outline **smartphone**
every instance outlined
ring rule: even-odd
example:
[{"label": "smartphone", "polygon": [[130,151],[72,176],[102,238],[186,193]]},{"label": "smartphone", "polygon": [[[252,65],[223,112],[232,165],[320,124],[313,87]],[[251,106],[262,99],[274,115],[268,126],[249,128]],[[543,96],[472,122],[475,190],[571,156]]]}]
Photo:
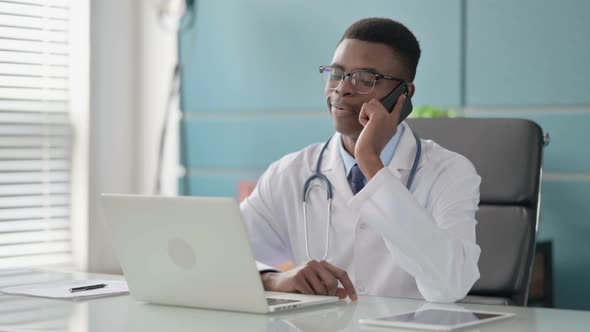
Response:
[{"label": "smartphone", "polygon": [[407,82],[403,82],[386,96],[381,100],[382,103],[385,107],[390,113],[392,112],[400,95],[402,94],[406,94],[406,99],[402,108],[400,116],[399,123],[406,119],[408,115],[412,112],[413,108],[409,94]]}]

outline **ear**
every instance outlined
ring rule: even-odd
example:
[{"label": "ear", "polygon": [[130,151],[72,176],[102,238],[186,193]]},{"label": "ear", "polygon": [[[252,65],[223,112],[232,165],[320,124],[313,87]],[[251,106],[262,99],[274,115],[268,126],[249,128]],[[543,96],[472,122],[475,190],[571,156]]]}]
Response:
[{"label": "ear", "polygon": [[413,82],[409,82],[407,83],[408,89],[408,95],[410,98],[413,97],[413,96],[415,92],[415,86]]}]

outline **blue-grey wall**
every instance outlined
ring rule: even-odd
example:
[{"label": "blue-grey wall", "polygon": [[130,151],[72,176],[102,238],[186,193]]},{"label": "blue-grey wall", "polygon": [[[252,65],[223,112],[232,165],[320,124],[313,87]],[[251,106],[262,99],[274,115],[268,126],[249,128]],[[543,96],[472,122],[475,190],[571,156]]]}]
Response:
[{"label": "blue-grey wall", "polygon": [[590,139],[587,132],[590,125],[590,21],[590,0],[526,0],[508,1],[486,0],[469,0],[466,7],[466,54],[465,97],[468,116],[493,117],[518,117],[532,119],[541,125],[551,136],[551,142],[545,151],[541,217],[539,229],[539,240],[553,240],[555,303],[557,307],[590,310],[590,289],[586,285],[590,279],[590,191]]},{"label": "blue-grey wall", "polygon": [[587,62],[590,57],[590,21],[585,17],[590,11],[590,0],[525,0],[505,1],[483,0],[381,0],[365,1],[323,0],[240,0],[224,1],[202,0],[198,2],[195,25],[181,33],[181,61],[184,65],[182,100],[185,113],[187,178],[192,195],[235,196],[237,181],[257,179],[269,163],[310,143],[324,141],[332,132],[317,66],[330,63],[334,49],[344,30],[357,19],[372,16],[389,17],[403,22],[417,35],[423,51],[417,74],[415,104],[459,108],[468,116],[497,117],[521,117],[535,120],[552,135],[552,144],[546,149],[540,239],[553,239],[554,251],[556,305],[565,308],[590,309],[590,288],[585,288],[585,281],[590,280],[590,243],[584,239],[590,235],[590,208],[586,197],[590,197],[590,156],[585,147],[589,141],[584,132],[590,122],[590,67]]},{"label": "blue-grey wall", "polygon": [[437,0],[410,2],[400,6],[403,1],[371,1],[370,7],[361,2],[281,0],[260,0],[208,1],[198,1],[195,26],[181,34],[182,51],[181,56],[184,67],[183,99],[188,140],[188,157],[190,193],[198,195],[235,195],[237,180],[256,179],[270,163],[283,155],[312,143],[326,140],[333,131],[326,107],[318,66],[330,63],[333,52],[344,30],[354,21],[367,16],[387,16],[399,18],[420,36],[424,51],[417,77],[419,88],[414,102],[419,105],[427,103],[439,106],[459,106],[460,60],[459,34],[460,30],[459,0],[441,2]]}]

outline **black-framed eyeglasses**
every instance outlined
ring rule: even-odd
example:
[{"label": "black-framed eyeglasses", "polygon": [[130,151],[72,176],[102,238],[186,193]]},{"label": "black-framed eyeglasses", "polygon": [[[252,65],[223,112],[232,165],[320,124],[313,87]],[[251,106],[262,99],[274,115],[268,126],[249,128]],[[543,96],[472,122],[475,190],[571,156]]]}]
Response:
[{"label": "black-framed eyeglasses", "polygon": [[321,74],[324,85],[331,90],[337,89],[348,76],[352,85],[357,92],[361,94],[369,94],[374,88],[377,80],[383,79],[388,80],[392,80],[402,82],[406,81],[403,79],[384,75],[367,70],[358,70],[346,73],[341,67],[324,66],[320,66],[319,70]]}]

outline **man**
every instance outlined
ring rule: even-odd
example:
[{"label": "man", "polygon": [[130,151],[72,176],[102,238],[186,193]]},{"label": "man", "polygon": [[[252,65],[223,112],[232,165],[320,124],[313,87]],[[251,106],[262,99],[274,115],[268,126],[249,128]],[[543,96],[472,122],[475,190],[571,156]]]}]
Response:
[{"label": "man", "polygon": [[[250,235],[254,253],[259,262],[273,267],[290,260],[297,267],[286,272],[261,269],[261,277],[266,290],[357,298],[357,293],[382,296],[420,298],[435,302],[453,302],[464,297],[479,277],[477,262],[481,251],[475,240],[475,213],[478,207],[480,178],[471,163],[461,155],[447,150],[431,141],[416,139],[408,125],[399,121],[403,105],[415,92],[414,80],[420,52],[419,44],[413,34],[402,24],[388,19],[371,18],[358,21],[347,29],[336,49],[330,66],[322,67],[328,106],[336,132],[321,152],[325,144],[316,144],[286,156],[271,165],[259,181],[255,190],[240,206]],[[380,102],[383,98],[405,82],[408,96],[401,93],[391,114]],[[316,167],[326,180],[317,177],[306,186],[306,181],[316,173]],[[411,173],[415,173],[410,188],[406,187]],[[329,185],[334,199],[328,205]],[[416,171],[411,172],[414,160],[418,160]],[[305,194],[307,203],[304,211],[301,204]],[[422,151],[418,157],[418,142]],[[321,166],[317,167],[321,154]]]}]

